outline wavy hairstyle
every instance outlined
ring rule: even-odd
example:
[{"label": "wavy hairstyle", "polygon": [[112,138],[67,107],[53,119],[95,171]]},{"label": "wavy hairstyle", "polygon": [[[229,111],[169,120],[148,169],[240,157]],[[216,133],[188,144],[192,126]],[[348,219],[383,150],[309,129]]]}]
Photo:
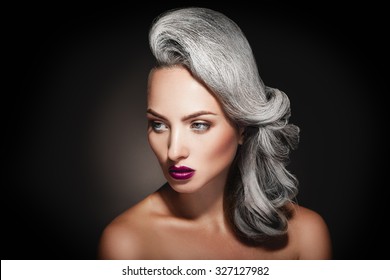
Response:
[{"label": "wavy hairstyle", "polygon": [[237,24],[222,13],[207,8],[195,7],[186,7],[166,11],[154,19],[149,32],[149,42],[151,50],[157,61],[157,67],[169,67],[179,65],[186,67],[195,77],[209,88],[222,105],[227,117],[239,126],[245,129],[244,140],[237,153],[225,193],[227,204],[225,211],[237,234],[247,240],[258,242],[267,237],[278,236],[286,234],[288,216],[284,207],[296,197],[298,190],[298,180],[286,168],[289,158],[290,150],[296,148],[299,140],[299,127],[288,123],[290,115],[290,103],[286,94],[277,89],[265,86],[259,75],[255,59],[246,37]]}]

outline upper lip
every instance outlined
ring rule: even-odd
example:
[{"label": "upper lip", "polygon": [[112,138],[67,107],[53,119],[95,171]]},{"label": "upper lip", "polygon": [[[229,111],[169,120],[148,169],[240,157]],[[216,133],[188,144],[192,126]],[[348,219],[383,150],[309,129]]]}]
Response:
[{"label": "upper lip", "polygon": [[186,166],[170,166],[169,168],[169,172],[190,172],[195,171],[195,170]]}]

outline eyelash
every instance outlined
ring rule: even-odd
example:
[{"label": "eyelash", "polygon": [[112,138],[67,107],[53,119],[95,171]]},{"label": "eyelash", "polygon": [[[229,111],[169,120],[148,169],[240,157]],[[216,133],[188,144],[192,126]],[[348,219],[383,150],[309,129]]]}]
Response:
[{"label": "eyelash", "polygon": [[[210,124],[203,122],[195,122],[191,124],[191,128],[192,128],[197,132],[202,132],[206,131],[210,128]],[[201,126],[204,128],[195,128],[195,126]]]},{"label": "eyelash", "polygon": [[[167,130],[167,126],[164,123],[156,121],[150,121],[149,124],[150,126],[153,130],[154,131],[158,133],[160,133],[166,130]],[[162,130],[163,129],[158,129],[157,126],[160,125],[165,125],[166,129]]]},{"label": "eyelash", "polygon": [[[210,129],[211,125],[205,122],[193,122],[190,127],[194,132],[198,133],[202,133],[207,131]],[[150,121],[149,124],[152,129],[157,133],[161,133],[167,130],[168,130],[168,126],[163,123],[164,122],[156,121]],[[166,127],[163,129],[157,127],[162,125]]]}]

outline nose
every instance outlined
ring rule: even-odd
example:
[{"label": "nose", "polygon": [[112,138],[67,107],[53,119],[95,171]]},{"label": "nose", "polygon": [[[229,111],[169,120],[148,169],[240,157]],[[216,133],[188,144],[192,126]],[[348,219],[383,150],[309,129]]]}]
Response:
[{"label": "nose", "polygon": [[173,128],[171,131],[170,138],[168,146],[168,159],[174,162],[178,162],[183,159],[187,158],[189,155],[188,142],[187,144],[185,137],[185,133],[181,130],[177,129],[173,130]]}]

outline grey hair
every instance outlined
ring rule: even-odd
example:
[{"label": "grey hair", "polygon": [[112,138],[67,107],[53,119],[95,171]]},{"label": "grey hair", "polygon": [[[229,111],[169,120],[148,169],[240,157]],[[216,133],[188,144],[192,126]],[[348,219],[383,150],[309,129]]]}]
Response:
[{"label": "grey hair", "polygon": [[181,65],[187,68],[193,76],[205,84],[221,103],[228,118],[241,127],[245,129],[244,140],[237,153],[234,165],[236,176],[229,178],[229,195],[228,215],[238,235],[252,241],[261,241],[266,237],[283,235],[287,232],[288,218],[285,206],[294,199],[298,192],[298,182],[295,176],[286,169],[291,149],[295,149],[299,140],[299,127],[288,123],[290,115],[290,104],[288,96],[278,89],[265,86],[260,76],[252,50],[244,34],[236,23],[220,12],[205,8],[195,7],[187,7],[167,11],[158,16],[153,22],[149,34],[150,48],[157,61],[157,67],[167,67]]}]

